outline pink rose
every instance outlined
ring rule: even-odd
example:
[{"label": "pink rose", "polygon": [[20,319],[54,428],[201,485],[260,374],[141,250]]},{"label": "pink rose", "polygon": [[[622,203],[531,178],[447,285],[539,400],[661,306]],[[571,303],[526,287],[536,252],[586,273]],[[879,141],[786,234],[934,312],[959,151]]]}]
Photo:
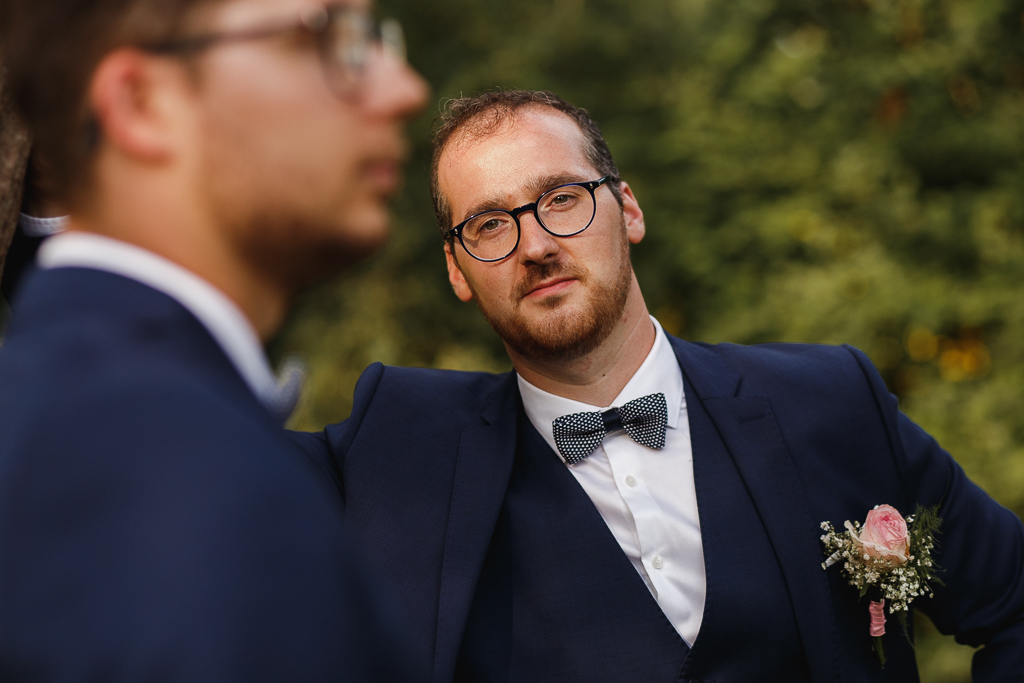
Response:
[{"label": "pink rose", "polygon": [[858,536],[849,522],[845,523],[856,545],[865,555],[886,560],[897,566],[907,561],[908,539],[907,524],[898,511],[889,505],[881,505],[870,511]]}]

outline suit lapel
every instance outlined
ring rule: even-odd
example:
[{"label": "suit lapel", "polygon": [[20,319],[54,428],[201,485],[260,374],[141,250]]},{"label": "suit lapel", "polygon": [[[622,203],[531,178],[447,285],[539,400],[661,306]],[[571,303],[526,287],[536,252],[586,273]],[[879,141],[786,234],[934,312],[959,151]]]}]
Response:
[{"label": "suit lapel", "polygon": [[460,438],[442,566],[435,648],[433,681],[452,681],[465,625],[475,592],[479,576],[505,495],[515,456],[518,389],[515,373],[509,373],[508,378],[486,401],[477,422],[466,426]]},{"label": "suit lapel", "polygon": [[669,337],[684,372],[720,434],[748,490],[779,560],[793,606],[812,678],[816,681],[838,681],[840,677],[835,632],[835,621],[827,577],[821,569],[822,554],[818,539],[820,531],[809,510],[795,466],[779,429],[767,397],[757,395],[743,396],[743,379],[714,352],[706,348]]}]

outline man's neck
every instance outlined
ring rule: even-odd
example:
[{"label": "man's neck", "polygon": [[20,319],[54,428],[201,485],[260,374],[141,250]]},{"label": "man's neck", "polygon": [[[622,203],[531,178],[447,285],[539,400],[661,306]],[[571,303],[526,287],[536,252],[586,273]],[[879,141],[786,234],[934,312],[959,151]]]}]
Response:
[{"label": "man's neck", "polygon": [[289,294],[250,267],[222,230],[217,230],[201,215],[183,215],[177,208],[188,203],[180,202],[175,206],[155,200],[142,207],[133,206],[141,202],[124,201],[114,210],[104,211],[98,206],[82,214],[72,212],[68,229],[90,232],[132,244],[156,254],[186,269],[207,281],[234,302],[242,311],[264,342],[274,335],[281,324],[287,309]]},{"label": "man's neck", "polygon": [[525,358],[508,348],[509,355],[518,374],[533,385],[549,393],[599,407],[610,405],[640,367],[649,354],[656,338],[656,329],[649,315],[638,286],[634,279],[627,304],[619,323],[605,341],[592,352],[577,360],[548,362]]}]

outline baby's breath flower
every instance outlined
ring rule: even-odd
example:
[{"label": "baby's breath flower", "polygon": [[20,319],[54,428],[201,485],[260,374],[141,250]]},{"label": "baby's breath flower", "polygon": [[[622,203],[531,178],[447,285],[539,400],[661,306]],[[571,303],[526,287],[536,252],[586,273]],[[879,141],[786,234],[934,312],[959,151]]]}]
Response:
[{"label": "baby's breath flower", "polygon": [[936,580],[934,564],[931,558],[931,552],[934,547],[934,534],[940,523],[936,509],[924,509],[919,507],[916,513],[905,518],[908,531],[905,558],[895,559],[891,556],[875,557],[864,551],[864,546],[857,540],[862,531],[861,522],[846,523],[843,531],[837,533],[831,522],[823,521],[820,526],[825,533],[820,537],[828,559],[822,565],[826,568],[835,563],[841,563],[842,570],[851,585],[862,591],[868,588],[874,588],[887,600],[890,613],[906,612],[914,599],[923,596],[935,596],[929,582]]}]

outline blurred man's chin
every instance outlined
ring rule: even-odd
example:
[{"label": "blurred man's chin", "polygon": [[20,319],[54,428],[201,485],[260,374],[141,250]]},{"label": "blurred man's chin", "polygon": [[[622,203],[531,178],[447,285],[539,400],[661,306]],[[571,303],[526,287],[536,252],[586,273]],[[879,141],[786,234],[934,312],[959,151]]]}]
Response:
[{"label": "blurred man's chin", "polygon": [[243,250],[251,264],[267,278],[278,283],[287,291],[294,293],[310,287],[328,279],[348,267],[368,258],[385,244],[389,235],[389,224],[386,215],[374,217],[373,222],[366,221],[344,224],[281,218],[275,219],[267,211],[260,218],[249,223],[242,230]]},{"label": "blurred man's chin", "polygon": [[341,248],[351,251],[355,260],[367,257],[379,250],[384,246],[390,236],[391,230],[391,218],[386,206],[378,209],[369,210],[337,227],[334,232],[335,238]]},{"label": "blurred man's chin", "polygon": [[336,243],[336,270],[359,262],[377,253],[387,243],[390,233],[386,227],[378,232],[356,235],[347,235],[341,240]]},{"label": "blurred man's chin", "polygon": [[388,224],[385,220],[378,230],[349,231],[333,234],[320,241],[312,241],[306,244],[306,249],[298,249],[306,253],[296,255],[296,265],[298,269],[294,274],[293,280],[297,288],[304,288],[317,284],[362,261],[377,253],[386,243],[389,236]]}]

